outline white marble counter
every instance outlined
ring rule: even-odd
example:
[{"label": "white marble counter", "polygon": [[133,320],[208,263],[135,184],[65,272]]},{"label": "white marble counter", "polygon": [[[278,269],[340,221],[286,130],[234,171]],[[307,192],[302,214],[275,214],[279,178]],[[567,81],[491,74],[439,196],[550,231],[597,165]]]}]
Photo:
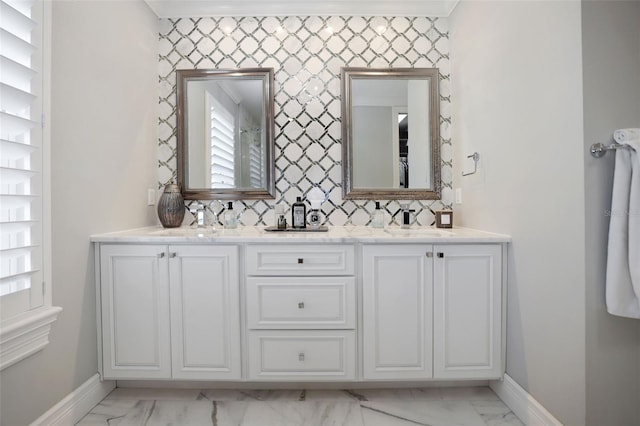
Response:
[{"label": "white marble counter", "polygon": [[159,226],[154,226],[109,233],[97,234],[90,237],[92,242],[107,243],[191,243],[280,243],[284,242],[295,243],[395,243],[435,243],[439,244],[454,243],[504,243],[511,242],[511,237],[507,235],[492,233],[466,228],[455,227],[448,229],[441,229],[433,227],[415,227],[407,230],[396,227],[388,227],[384,229],[376,229],[364,226],[330,226],[328,232],[271,232],[265,231],[264,227],[240,227],[236,230],[216,229],[210,227],[201,229],[186,227],[165,229]]}]

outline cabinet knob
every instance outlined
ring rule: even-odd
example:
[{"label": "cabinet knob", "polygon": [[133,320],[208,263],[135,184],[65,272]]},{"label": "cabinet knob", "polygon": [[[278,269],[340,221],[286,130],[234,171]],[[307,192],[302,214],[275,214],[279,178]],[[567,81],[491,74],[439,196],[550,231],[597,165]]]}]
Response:
[{"label": "cabinet knob", "polygon": [[431,258],[433,257],[433,253],[431,252],[427,252],[426,255],[427,258]]},{"label": "cabinet knob", "polygon": [[157,256],[159,258],[164,258],[165,256],[165,252],[160,252],[162,253],[158,253]]},{"label": "cabinet knob", "polygon": [[305,305],[304,306],[304,302],[299,302],[298,304],[298,308],[300,309],[304,309]]},{"label": "cabinet knob", "polygon": [[298,355],[298,359],[301,363],[302,362],[305,360],[305,356],[304,352],[300,352]]},{"label": "cabinet knob", "polygon": [[298,258],[297,261],[298,264],[302,264],[304,263],[304,259],[302,258]]},{"label": "cabinet knob", "polygon": [[170,258],[173,258],[177,257],[177,253],[176,252],[172,252],[171,254],[170,252]]},{"label": "cabinet knob", "polygon": [[438,252],[437,255],[438,258],[442,258],[444,257],[444,253],[442,252]]}]

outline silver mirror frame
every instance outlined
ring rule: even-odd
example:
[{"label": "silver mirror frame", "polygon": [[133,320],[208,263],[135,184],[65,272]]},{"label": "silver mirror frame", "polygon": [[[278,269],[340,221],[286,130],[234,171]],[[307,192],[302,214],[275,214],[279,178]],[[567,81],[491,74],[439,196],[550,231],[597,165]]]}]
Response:
[{"label": "silver mirror frame", "polygon": [[[248,68],[246,69],[193,69],[176,71],[177,119],[177,177],[184,199],[193,200],[229,200],[252,199],[275,199],[274,135],[274,68]],[[266,187],[255,189],[190,188],[186,187],[188,170],[187,117],[186,112],[186,85],[189,80],[205,80],[217,77],[260,78],[263,82],[263,109],[266,123],[265,136],[266,159],[265,176]]]},{"label": "silver mirror frame", "polygon": [[[342,144],[343,199],[377,199],[410,200],[414,199],[425,200],[441,199],[440,144],[440,117],[439,72],[437,68],[389,68],[385,69],[350,67],[342,67],[341,72]],[[401,79],[429,79],[430,98],[429,103],[429,132],[432,156],[431,167],[433,187],[424,189],[389,189],[363,188],[359,189],[353,187],[353,146],[352,109],[352,78],[365,79],[382,79],[386,78]]]}]

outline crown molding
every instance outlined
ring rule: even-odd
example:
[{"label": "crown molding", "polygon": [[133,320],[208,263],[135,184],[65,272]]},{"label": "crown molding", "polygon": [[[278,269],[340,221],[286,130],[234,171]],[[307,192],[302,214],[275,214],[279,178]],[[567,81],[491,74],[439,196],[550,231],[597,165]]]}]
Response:
[{"label": "crown molding", "polygon": [[173,18],[219,16],[414,16],[447,17],[453,11],[459,0],[329,0],[325,1],[309,0],[274,0],[270,1],[262,0],[144,0],[159,18]]}]

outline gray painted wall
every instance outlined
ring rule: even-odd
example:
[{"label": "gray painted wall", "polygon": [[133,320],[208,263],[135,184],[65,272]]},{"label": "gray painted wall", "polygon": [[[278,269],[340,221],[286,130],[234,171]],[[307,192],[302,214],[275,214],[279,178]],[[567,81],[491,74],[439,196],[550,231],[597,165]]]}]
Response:
[{"label": "gray painted wall", "polygon": [[[585,424],[585,292],[584,145],[583,131],[580,2],[538,2],[462,1],[450,17],[450,38],[452,69],[452,117],[454,156],[454,187],[462,188],[463,204],[454,206],[458,225],[506,233],[513,237],[508,260],[507,373],[565,425]],[[479,173],[465,178],[460,177],[462,166],[473,167],[464,161],[474,150],[480,154]]]},{"label": "gray painted wall", "polygon": [[462,187],[464,204],[455,207],[459,224],[508,233],[515,238],[509,254],[507,372],[565,425],[627,425],[640,423],[640,386],[638,321],[608,316],[604,302],[604,282],[608,225],[614,154],[594,160],[587,151],[593,142],[609,142],[614,129],[640,125],[640,2],[586,1],[581,4],[576,2],[460,3],[450,20],[453,93],[454,164],[461,166],[465,156],[474,151],[481,153],[480,172],[471,178],[459,178],[459,166],[455,173],[454,187]]},{"label": "gray painted wall", "polygon": [[594,142],[612,143],[611,133],[617,128],[640,127],[640,18],[640,2],[604,1],[582,1],[584,109],[584,129],[586,241],[586,387],[587,425],[620,425],[640,424],[640,371],[637,360],[640,355],[639,321],[612,316],[606,312],[604,292],[607,249],[608,217],[606,211],[610,206],[615,153],[608,153],[604,158],[594,159],[587,151]]},{"label": "gray painted wall", "polygon": [[0,373],[1,392],[0,424],[9,426],[28,425],[97,372],[95,288],[92,252],[88,237],[95,233],[155,224],[155,208],[146,206],[146,188],[157,188],[157,149],[158,85],[157,80],[158,20],[144,2],[65,1],[53,3],[52,96],[52,150],[53,304],[64,309],[51,332],[49,345],[42,351]]}]

